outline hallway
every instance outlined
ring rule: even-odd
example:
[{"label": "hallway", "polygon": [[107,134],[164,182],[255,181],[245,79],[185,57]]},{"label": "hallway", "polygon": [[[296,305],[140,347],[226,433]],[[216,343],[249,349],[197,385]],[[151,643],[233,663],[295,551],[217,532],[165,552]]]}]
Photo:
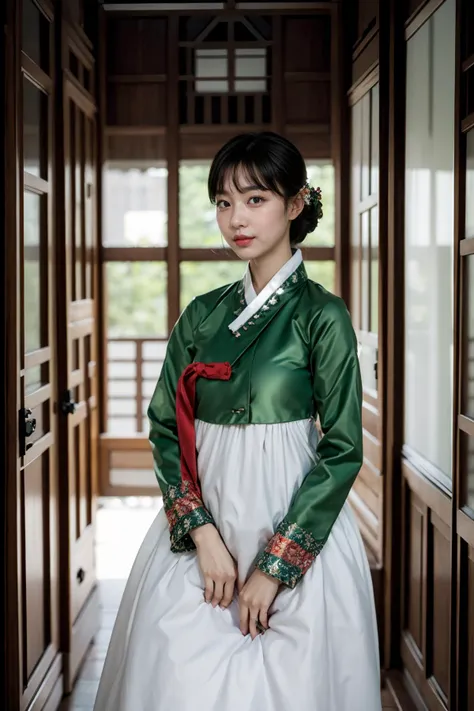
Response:
[{"label": "hallway", "polygon": [[[362,384],[361,468],[348,495],[370,567],[366,586],[373,582],[386,707],[407,711],[473,711],[474,702],[474,2],[470,0],[236,0],[137,2],[126,0],[6,0],[2,3],[4,67],[0,87],[4,105],[2,331],[5,341],[1,394],[6,424],[3,436],[5,643],[3,706],[8,711],[90,710],[120,596],[135,553],[161,501],[149,439],[148,409],[176,321],[195,297],[228,285],[241,295],[230,311],[237,322],[245,305],[244,263],[223,239],[208,191],[209,167],[217,151],[235,135],[274,132],[290,140],[304,158],[297,179],[322,190],[323,219],[306,231],[301,250],[306,278],[319,292],[337,295],[348,309],[355,334]],[[227,413],[235,425],[251,424],[260,388],[249,386]],[[305,367],[287,369],[316,381],[312,335],[301,339]],[[284,306],[289,290],[283,281],[262,307]],[[248,361],[263,341],[248,343],[230,327]],[[205,320],[189,322],[193,338],[205,321],[213,339],[218,329]],[[317,417],[321,409],[313,392],[306,411]],[[287,351],[273,335],[272,355]],[[302,285],[296,270],[285,278]],[[296,421],[288,412],[277,424]],[[288,199],[304,194],[294,185]],[[254,334],[265,321],[251,321]],[[377,672],[371,683],[377,696]]]}]

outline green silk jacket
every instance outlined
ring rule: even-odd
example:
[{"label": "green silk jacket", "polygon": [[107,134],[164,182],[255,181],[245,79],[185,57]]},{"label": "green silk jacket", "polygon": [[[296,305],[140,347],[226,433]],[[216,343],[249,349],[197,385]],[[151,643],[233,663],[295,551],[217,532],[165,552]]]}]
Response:
[{"label": "green silk jacket", "polygon": [[361,381],[355,334],[344,302],[308,278],[301,257],[295,269],[287,268],[294,257],[247,307],[245,279],[195,298],[184,311],[172,331],[163,368],[148,410],[151,427],[150,435],[156,472],[170,526],[171,549],[176,552],[193,550],[194,545],[189,532],[198,526],[214,522],[203,502],[181,477],[175,406],[177,382],[184,369],[193,362],[229,362],[233,370],[229,381],[201,379],[197,380],[195,417],[209,423],[232,425],[279,423],[319,417],[323,435],[318,444],[315,465],[307,474],[295,496],[285,517],[256,561],[256,567],[293,588],[322,549],[362,464]]}]

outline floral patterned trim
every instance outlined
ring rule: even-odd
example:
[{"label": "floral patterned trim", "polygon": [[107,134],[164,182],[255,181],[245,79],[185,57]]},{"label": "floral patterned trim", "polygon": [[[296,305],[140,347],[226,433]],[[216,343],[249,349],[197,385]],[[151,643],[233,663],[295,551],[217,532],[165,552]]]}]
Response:
[{"label": "floral patterned trim", "polygon": [[[273,292],[267,300],[254,315],[250,317],[243,325],[233,332],[233,335],[238,338],[242,335],[242,331],[246,331],[257,323],[260,318],[264,318],[271,311],[271,307],[279,303],[279,298],[288,288],[297,284],[303,280],[307,280],[307,273],[303,262],[301,262],[294,272]],[[246,307],[246,302],[243,296],[244,290],[244,284],[243,281],[238,289],[238,293],[240,298],[240,304],[238,309],[233,312],[237,319]],[[232,324],[228,327],[232,330]]]},{"label": "floral patterned trim", "polygon": [[202,501],[189,482],[184,482],[179,486],[169,486],[162,498],[170,529],[171,550],[176,553],[195,550],[195,546],[189,533],[196,528],[209,523],[214,523],[212,516],[204,507]]},{"label": "floral patterned trim", "polygon": [[265,549],[256,562],[256,566],[263,572],[278,579],[290,588],[294,588],[299,580],[307,571],[323,547],[322,543],[315,540],[311,533],[293,523],[283,520]]}]

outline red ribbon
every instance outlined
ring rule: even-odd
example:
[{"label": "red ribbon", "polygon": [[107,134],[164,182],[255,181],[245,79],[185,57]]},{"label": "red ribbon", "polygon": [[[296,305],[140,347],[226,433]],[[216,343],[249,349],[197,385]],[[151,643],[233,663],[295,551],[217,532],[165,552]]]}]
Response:
[{"label": "red ribbon", "polygon": [[220,363],[206,363],[196,362],[187,366],[179,378],[176,395],[176,415],[178,435],[180,450],[180,460],[182,480],[190,482],[195,492],[201,497],[201,493],[198,479],[196,453],[196,438],[194,422],[195,418],[195,391],[197,378],[202,377],[214,380],[229,380],[232,372],[230,363],[226,362]]}]

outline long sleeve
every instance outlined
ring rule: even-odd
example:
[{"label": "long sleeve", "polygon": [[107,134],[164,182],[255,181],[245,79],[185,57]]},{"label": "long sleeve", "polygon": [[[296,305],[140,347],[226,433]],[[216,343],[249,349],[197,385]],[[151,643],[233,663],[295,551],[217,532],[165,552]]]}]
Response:
[{"label": "long sleeve", "polygon": [[176,552],[191,551],[195,547],[189,532],[202,525],[213,522],[212,516],[205,508],[202,501],[188,481],[183,481],[180,464],[180,453],[176,417],[176,393],[178,381],[183,371],[193,361],[194,353],[192,314],[193,301],[182,314],[171,333],[164,362],[160,376],[148,409],[148,415],[150,423],[150,440],[153,452],[155,473],[163,496],[163,502],[170,529],[171,551]]},{"label": "long sleeve", "polygon": [[356,339],[349,314],[342,300],[339,299],[326,303],[314,326],[311,342],[311,370],[313,374],[313,396],[323,435],[317,447],[315,466],[309,471],[293,499],[288,512],[265,549],[257,559],[256,564],[259,569],[293,588],[308,569],[322,549],[343,506],[363,462],[362,443],[362,389]]}]

